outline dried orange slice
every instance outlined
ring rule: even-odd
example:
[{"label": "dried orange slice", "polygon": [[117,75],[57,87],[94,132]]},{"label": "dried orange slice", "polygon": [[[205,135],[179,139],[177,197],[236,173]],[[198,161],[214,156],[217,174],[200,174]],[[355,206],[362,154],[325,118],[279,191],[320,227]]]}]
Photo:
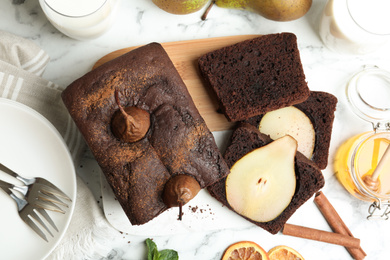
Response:
[{"label": "dried orange slice", "polygon": [[253,242],[249,241],[240,241],[242,242],[238,242],[231,245],[226,249],[222,258],[222,260],[269,260],[269,258],[267,252],[261,247],[257,244]]},{"label": "dried orange slice", "polygon": [[304,259],[300,253],[299,253],[295,250],[294,249],[287,246],[281,245],[282,246],[277,246],[268,251],[269,259],[270,260],[304,260]]}]

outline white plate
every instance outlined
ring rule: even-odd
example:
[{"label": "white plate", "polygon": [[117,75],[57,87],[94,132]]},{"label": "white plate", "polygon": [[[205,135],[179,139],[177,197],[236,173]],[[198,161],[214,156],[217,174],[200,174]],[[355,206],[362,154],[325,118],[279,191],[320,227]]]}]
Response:
[{"label": "white plate", "polygon": [[[191,231],[207,231],[228,228],[243,228],[255,225],[246,220],[224,206],[210,195],[205,189],[201,190],[196,197],[183,207],[183,216],[182,221],[178,220],[179,211],[177,207],[169,209],[157,217],[145,224],[137,226],[130,223],[118,201],[116,200],[111,188],[107,182],[103,174],[101,174],[101,182],[103,207],[106,218],[113,227],[122,232],[134,235],[151,236],[169,235],[183,233]],[[229,139],[225,136],[231,133],[226,131],[222,132],[213,132],[218,147],[223,150],[223,141]]]},{"label": "white plate", "polygon": [[[18,214],[15,202],[2,190],[0,190],[0,258],[9,260],[30,259],[38,260],[46,258],[58,244],[62,238],[69,224],[74,208],[76,196],[76,178],[74,166],[70,154],[64,141],[53,125],[40,114],[28,107],[16,102],[0,98],[0,162],[22,175],[44,177],[63,190],[73,201],[65,214],[54,212],[48,212],[58,227],[59,232],[53,231],[54,238],[47,234],[49,242],[45,241],[41,238],[21,220]],[[4,180],[11,181],[10,177],[1,171],[0,178]],[[13,181],[16,185],[19,181]]]}]

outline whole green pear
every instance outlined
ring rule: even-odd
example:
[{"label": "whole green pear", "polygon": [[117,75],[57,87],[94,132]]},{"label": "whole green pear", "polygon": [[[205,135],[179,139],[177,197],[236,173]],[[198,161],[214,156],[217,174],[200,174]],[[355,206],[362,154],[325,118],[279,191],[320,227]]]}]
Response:
[{"label": "whole green pear", "polygon": [[301,17],[307,13],[310,8],[312,4],[312,0],[216,0],[215,3],[219,7],[236,9],[247,10],[257,13],[268,19],[276,21],[289,21],[297,19]]},{"label": "whole green pear", "polygon": [[167,12],[174,14],[189,14],[197,11],[201,9],[210,0],[153,0],[153,3],[157,5],[158,7]]}]

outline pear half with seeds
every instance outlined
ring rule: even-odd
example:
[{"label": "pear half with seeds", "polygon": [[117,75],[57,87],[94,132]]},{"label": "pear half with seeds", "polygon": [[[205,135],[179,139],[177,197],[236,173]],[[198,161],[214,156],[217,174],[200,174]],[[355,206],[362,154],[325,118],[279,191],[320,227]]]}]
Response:
[{"label": "pear half with seeds", "polygon": [[295,166],[295,157],[297,149],[297,143],[295,139],[288,135],[283,137],[272,142],[265,146],[258,148],[247,154],[240,159],[232,166],[231,171],[226,180],[226,195],[229,205],[239,214],[257,222],[267,222],[272,220],[279,216],[290,203],[295,192],[296,185]]}]

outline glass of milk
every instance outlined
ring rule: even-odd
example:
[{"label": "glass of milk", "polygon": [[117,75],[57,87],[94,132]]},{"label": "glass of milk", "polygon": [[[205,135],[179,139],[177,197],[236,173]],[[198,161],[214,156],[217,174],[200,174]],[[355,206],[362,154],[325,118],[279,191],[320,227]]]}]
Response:
[{"label": "glass of milk", "polygon": [[336,52],[348,54],[366,54],[375,51],[384,44],[389,41],[390,35],[390,0],[328,0],[321,17],[319,32],[321,39],[328,48]]},{"label": "glass of milk", "polygon": [[111,26],[116,15],[115,14],[119,0],[39,0],[41,7],[49,21],[60,31],[69,37],[80,40],[87,40],[96,38],[108,30]]}]

